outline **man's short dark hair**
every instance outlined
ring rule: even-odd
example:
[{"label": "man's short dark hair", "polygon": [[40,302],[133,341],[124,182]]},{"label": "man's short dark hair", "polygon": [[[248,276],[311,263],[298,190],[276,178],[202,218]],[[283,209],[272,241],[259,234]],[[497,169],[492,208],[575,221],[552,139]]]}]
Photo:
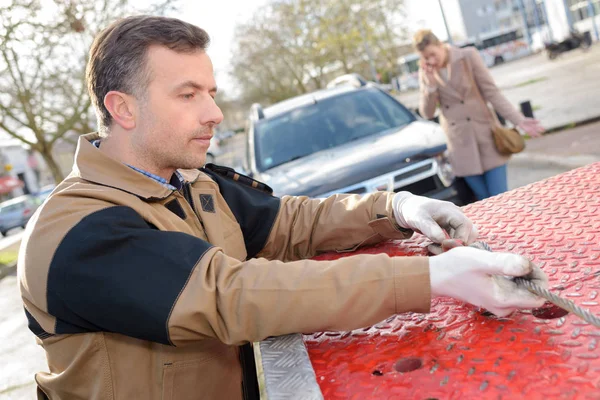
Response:
[{"label": "man's short dark hair", "polygon": [[210,40],[209,35],[202,29],[196,26],[174,18],[151,16],[134,16],[118,20],[102,31],[95,39],[90,50],[90,56],[86,74],[88,89],[93,104],[96,109],[98,118],[98,131],[105,136],[108,132],[112,118],[104,104],[104,98],[109,91],[118,91],[141,98],[146,95],[145,91],[150,79],[150,73],[146,64],[146,56],[148,48],[153,45],[161,45],[180,53],[191,53],[195,51],[206,49]]}]

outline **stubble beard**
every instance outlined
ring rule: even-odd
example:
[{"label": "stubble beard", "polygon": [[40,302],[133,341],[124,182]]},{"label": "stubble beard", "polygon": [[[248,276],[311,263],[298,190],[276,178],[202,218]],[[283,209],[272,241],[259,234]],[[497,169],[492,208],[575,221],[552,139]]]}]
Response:
[{"label": "stubble beard", "polygon": [[[162,168],[183,169],[198,169],[204,166],[206,159],[206,149],[201,155],[197,149],[189,146],[192,139],[200,137],[208,133],[213,131],[213,127],[204,126],[192,133],[184,135],[185,141],[182,149],[173,148],[172,146],[162,144],[159,142],[151,144],[154,159],[160,164]],[[167,126],[153,127],[152,137],[168,137],[169,133],[175,131]],[[173,136],[180,139],[182,135],[177,134]]]},{"label": "stubble beard", "polygon": [[[184,135],[185,144],[182,149],[174,148],[167,139],[167,143],[162,142],[159,138],[168,138],[170,134],[176,131],[171,125],[160,122],[155,119],[154,115],[145,108],[142,113],[143,128],[140,135],[146,136],[141,138],[142,145],[137,146],[137,151],[146,162],[160,170],[171,169],[197,169],[203,167],[206,161],[206,151],[201,155],[197,153],[187,153],[189,150],[189,144],[191,140],[213,132],[214,126],[202,126],[190,134]],[[177,140],[181,140],[182,136],[179,133],[172,136]]]}]

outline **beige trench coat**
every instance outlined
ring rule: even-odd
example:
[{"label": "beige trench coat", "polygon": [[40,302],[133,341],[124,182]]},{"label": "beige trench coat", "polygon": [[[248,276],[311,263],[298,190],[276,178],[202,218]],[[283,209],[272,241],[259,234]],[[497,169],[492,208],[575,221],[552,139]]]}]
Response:
[{"label": "beige trench coat", "polygon": [[457,176],[479,175],[489,170],[505,164],[509,158],[498,153],[493,142],[490,124],[491,115],[486,109],[473,86],[465,68],[471,68],[476,83],[484,99],[491,104],[498,113],[516,126],[525,118],[500,92],[477,50],[472,47],[462,49],[449,46],[448,79],[446,83],[436,72],[437,90],[431,93],[424,83],[422,71],[420,71],[420,80],[421,94],[419,111],[424,118],[432,118],[439,104],[441,111],[440,123],[447,137],[450,162]]}]

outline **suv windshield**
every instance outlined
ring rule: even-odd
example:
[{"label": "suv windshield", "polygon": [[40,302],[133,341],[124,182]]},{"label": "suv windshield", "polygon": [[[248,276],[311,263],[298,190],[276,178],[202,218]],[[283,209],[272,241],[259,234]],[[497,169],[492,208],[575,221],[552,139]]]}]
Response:
[{"label": "suv windshield", "polygon": [[313,104],[296,109],[279,116],[258,122],[255,127],[255,148],[257,169],[261,172],[277,166],[319,151],[337,147],[352,141],[406,125],[414,120],[414,116],[403,106],[384,93],[374,88],[368,88],[321,100]]}]

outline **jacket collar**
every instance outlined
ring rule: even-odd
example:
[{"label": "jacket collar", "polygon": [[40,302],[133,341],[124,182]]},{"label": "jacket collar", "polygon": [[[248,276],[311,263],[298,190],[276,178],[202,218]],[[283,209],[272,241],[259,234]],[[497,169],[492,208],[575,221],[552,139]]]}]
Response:
[{"label": "jacket collar", "polygon": [[463,49],[453,46],[448,45],[448,61],[447,65],[448,77],[446,82],[440,77],[439,73],[434,74],[439,85],[447,90],[449,94],[453,95],[454,97],[461,98],[463,97],[464,93],[459,93],[456,88],[460,79],[460,71],[463,67],[462,61],[466,55]]},{"label": "jacket collar", "polygon": [[[91,143],[101,137],[96,133],[91,133],[80,136],[75,156],[73,170],[71,175],[97,184],[114,188],[133,194],[144,199],[161,198],[167,197],[173,192],[155,180],[136,171],[124,164],[100,151]],[[192,183],[196,181],[202,173],[198,170],[179,170],[186,183]]]}]

